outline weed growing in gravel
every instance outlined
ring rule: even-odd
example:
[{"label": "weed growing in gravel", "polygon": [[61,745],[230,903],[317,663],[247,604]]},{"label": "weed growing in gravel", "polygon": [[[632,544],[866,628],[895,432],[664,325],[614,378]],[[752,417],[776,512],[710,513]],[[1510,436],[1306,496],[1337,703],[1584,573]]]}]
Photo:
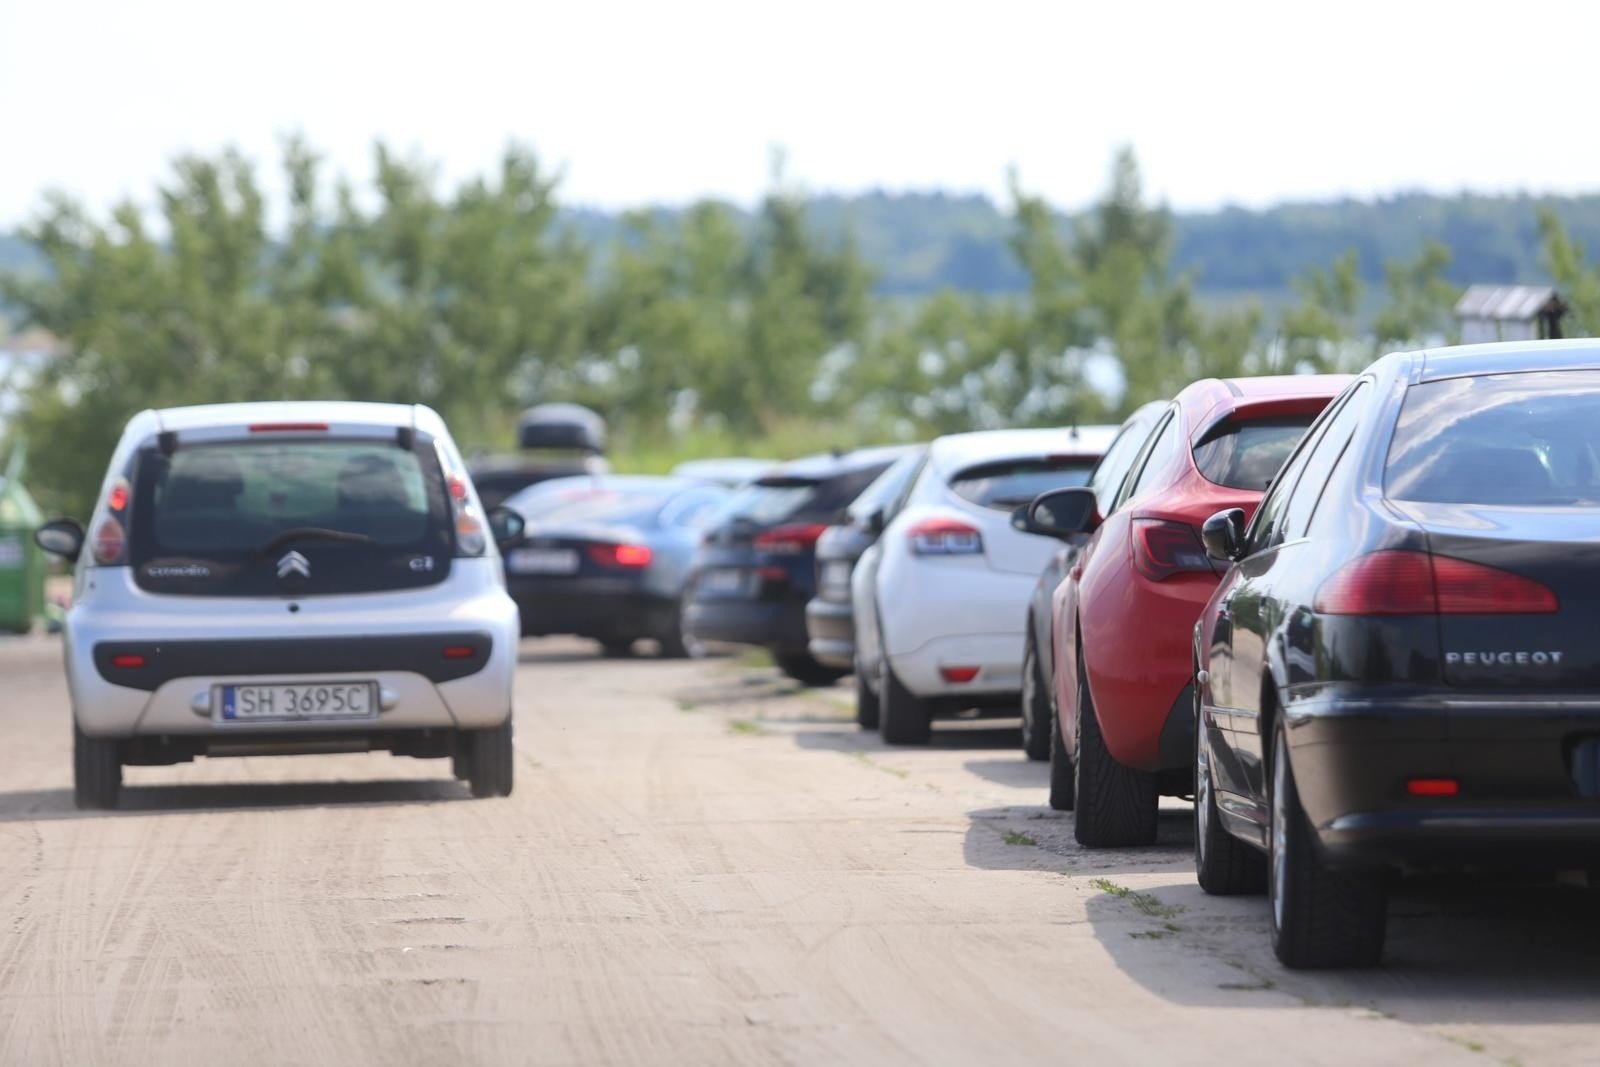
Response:
[{"label": "weed growing in gravel", "polygon": [[866,753],[858,751],[852,754],[854,758],[868,766],[903,779],[909,777],[909,772],[903,769],[885,765],[875,760]]},{"label": "weed growing in gravel", "polygon": [[1004,831],[1003,838],[1006,844],[1020,846],[1038,846],[1038,841],[1029,834],[1010,829]]},{"label": "weed growing in gravel", "polygon": [[728,728],[731,732],[746,735],[759,735],[765,732],[762,726],[756,722],[739,719],[729,723]]},{"label": "weed growing in gravel", "polygon": [[1152,894],[1135,891],[1127,887],[1119,885],[1105,878],[1095,878],[1089,883],[1094,887],[1110,895],[1127,901],[1140,913],[1152,918],[1169,919],[1181,914],[1185,909],[1180,905],[1166,905]]},{"label": "weed growing in gravel", "polygon": [[690,700],[679,699],[676,704],[678,710],[684,712],[691,712],[697,709],[697,705]]}]

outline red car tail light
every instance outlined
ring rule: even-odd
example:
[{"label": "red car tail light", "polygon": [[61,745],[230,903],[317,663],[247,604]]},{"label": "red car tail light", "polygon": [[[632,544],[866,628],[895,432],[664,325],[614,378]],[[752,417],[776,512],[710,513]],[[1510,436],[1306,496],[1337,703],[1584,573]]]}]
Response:
[{"label": "red car tail light", "polygon": [[1460,790],[1459,781],[1451,778],[1411,778],[1406,783],[1407,793],[1412,796],[1425,797],[1447,797],[1459,795]]},{"label": "red car tail light", "polygon": [[653,550],[646,545],[636,544],[595,543],[587,545],[587,553],[592,561],[602,566],[635,569],[647,567],[653,559]]},{"label": "red car tail light", "polygon": [[464,645],[457,646],[446,646],[442,651],[443,658],[453,660],[459,660],[475,658],[476,650],[472,646]]},{"label": "red car tail light", "polygon": [[1195,530],[1187,524],[1163,520],[1134,518],[1131,525],[1133,561],[1139,572],[1152,581],[1160,581],[1180,573],[1216,573]]},{"label": "red car tail light", "polygon": [[146,666],[146,658],[139,654],[121,654],[112,657],[111,663],[114,668],[123,669],[139,669]]},{"label": "red car tail light", "polygon": [[954,556],[983,554],[984,548],[981,533],[976,527],[960,520],[945,518],[930,518],[912,525],[905,533],[910,541],[913,554],[920,556]]},{"label": "red car tail light", "polygon": [[817,541],[826,529],[826,524],[818,523],[781,525],[756,535],[753,540],[754,547],[757,551],[775,555],[799,555],[813,550]]},{"label": "red car tail light", "polygon": [[980,668],[973,666],[956,666],[952,667],[940,667],[940,673],[944,680],[951,683],[965,683],[973,681],[979,673]]},{"label": "red car tail light", "polygon": [[125,510],[131,497],[131,490],[127,479],[118,479],[108,495],[107,502],[109,509],[115,512],[121,512]]},{"label": "red car tail light", "polygon": [[1327,579],[1317,591],[1313,606],[1317,613],[1338,615],[1525,614],[1547,614],[1559,611],[1559,600],[1551,588],[1520,575],[1460,559],[1407,550],[1382,550],[1351,560]]}]

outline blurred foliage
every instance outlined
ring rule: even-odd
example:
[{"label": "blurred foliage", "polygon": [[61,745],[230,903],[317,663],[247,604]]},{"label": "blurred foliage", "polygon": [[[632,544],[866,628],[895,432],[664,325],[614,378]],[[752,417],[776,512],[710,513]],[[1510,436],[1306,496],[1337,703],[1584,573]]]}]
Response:
[{"label": "blurred foliage", "polygon": [[[785,454],[973,428],[1106,421],[1201,376],[1355,367],[1385,349],[1449,336],[1452,254],[1440,243],[1383,264],[1381,290],[1368,299],[1363,249],[1333,255],[1295,280],[1298,302],[1269,321],[1257,306],[1206,310],[1181,262],[1173,216],[1146,196],[1132,152],[1117,153],[1100,200],[1068,223],[1013,175],[1003,257],[1022,282],[1019,293],[947,288],[915,301],[880,297],[851,220],[816,226],[817,204],[785,180],[780,161],[754,213],[716,202],[626,215],[596,249],[592,217],[562,210],[554,177],[529,150],[510,148],[493,173],[444,192],[431,164],[376,147],[370,188],[330,175],[306,143],[285,144],[281,203],[268,203],[251,165],[236,153],[178,160],[149,210],[128,202],[99,219],[66,197],[49,197],[26,235],[46,267],[5,275],[0,292],[21,325],[44,327],[62,340],[66,353],[24,394],[14,428],[34,442],[32,484],[47,505],[83,515],[122,424],[141,407],[251,399],[346,398],[430,403],[468,447],[506,446],[517,410],[545,399],[578,400],[610,418],[621,464],[655,470],[706,453]],[[1600,284],[1553,214],[1542,222],[1551,269],[1588,322],[1600,321]]]}]

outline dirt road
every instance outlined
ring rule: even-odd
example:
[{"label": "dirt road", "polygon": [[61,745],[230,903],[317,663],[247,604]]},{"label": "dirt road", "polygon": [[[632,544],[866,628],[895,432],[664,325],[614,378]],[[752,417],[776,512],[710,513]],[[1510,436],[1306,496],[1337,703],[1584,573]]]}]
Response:
[{"label": "dirt road", "polygon": [[1070,819],[1042,807],[1044,768],[1024,762],[1012,732],[956,723],[925,750],[888,751],[847,722],[848,690],[798,694],[767,670],[738,662],[601,661],[579,642],[527,643],[519,686],[517,791],[509,800],[471,801],[442,764],[374,755],[221,761],[130,770],[123,812],[83,816],[69,800],[68,707],[53,648],[43,640],[0,645],[0,1061],[7,1063],[1189,1063],[1584,1063],[1600,1055],[1600,895],[1572,886],[1407,896],[1395,901],[1389,965],[1380,971],[1329,976],[1285,973],[1269,958],[1262,899],[1204,899],[1192,881],[1188,808],[1165,810],[1158,848],[1087,854],[1072,845]]}]

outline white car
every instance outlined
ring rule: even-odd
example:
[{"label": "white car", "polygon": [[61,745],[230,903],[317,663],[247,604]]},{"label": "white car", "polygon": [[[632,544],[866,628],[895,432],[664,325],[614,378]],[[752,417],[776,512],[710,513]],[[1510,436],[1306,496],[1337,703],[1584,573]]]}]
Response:
[{"label": "white car", "polygon": [[513,534],[521,519],[501,512],[486,517],[443,420],[426,407],[347,403],[223,404],[142,412],[131,420],[114,452],[87,530],[70,519],[47,523],[36,534],[41,548],[76,562],[74,603],[65,620],[64,651],[73,707],[75,799],[81,808],[115,807],[125,765],[169,764],[210,756],[385,750],[417,757],[454,757],[456,772],[479,797],[512,791],[512,687],[520,631],[517,608],[506,591],[490,520]]},{"label": "white car", "polygon": [[851,578],[856,639],[858,722],[866,729],[875,724],[886,742],[900,744],[926,743],[933,715],[971,708],[1017,708],[1020,697],[1026,610],[1034,583],[1060,544],[1014,528],[1011,513],[1046,490],[1086,484],[1092,468],[1114,438],[1117,427],[1097,426],[1068,429],[1001,430],[948,435],[933,442],[919,474],[879,540],[863,555]]}]

